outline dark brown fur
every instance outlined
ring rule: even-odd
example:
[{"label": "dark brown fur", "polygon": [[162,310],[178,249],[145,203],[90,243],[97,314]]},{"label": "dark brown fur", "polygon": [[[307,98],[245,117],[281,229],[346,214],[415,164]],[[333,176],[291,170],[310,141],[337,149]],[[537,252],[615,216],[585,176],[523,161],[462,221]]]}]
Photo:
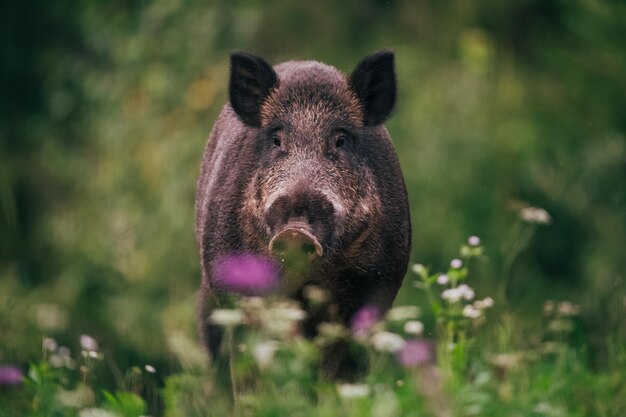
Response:
[{"label": "dark brown fur", "polygon": [[[212,263],[217,257],[231,253],[251,252],[270,256],[268,245],[272,236],[292,218],[305,219],[324,248],[324,255],[313,263],[302,282],[314,282],[327,290],[338,307],[339,318],[346,324],[360,307],[370,303],[385,311],[391,306],[406,271],[410,245],[410,224],[407,197],[402,175],[390,137],[382,123],[392,110],[395,99],[395,79],[392,53],[384,52],[365,59],[349,78],[334,68],[318,62],[289,62],[278,65],[273,70],[257,57],[234,53],[231,76],[231,102],[225,105],[214,127],[204,154],[196,199],[196,229],[202,269],[202,283],[200,317],[204,340],[213,354],[217,353],[221,338],[221,329],[209,325],[206,319],[212,308],[219,304],[220,291],[212,275]],[[309,322],[306,329],[310,336],[315,332],[315,322]],[[327,358],[328,363],[341,361]]]}]

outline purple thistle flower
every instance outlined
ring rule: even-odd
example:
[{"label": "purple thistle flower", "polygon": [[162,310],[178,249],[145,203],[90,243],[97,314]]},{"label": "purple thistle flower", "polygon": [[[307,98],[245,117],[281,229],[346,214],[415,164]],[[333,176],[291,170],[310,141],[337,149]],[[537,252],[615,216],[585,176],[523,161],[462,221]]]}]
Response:
[{"label": "purple thistle flower", "polygon": [[379,320],[380,316],[380,312],[377,306],[367,305],[358,310],[354,315],[351,320],[351,327],[352,331],[356,334],[361,334],[366,332],[370,330]]},{"label": "purple thistle flower", "polygon": [[23,380],[23,375],[22,371],[18,368],[9,364],[4,366],[0,366],[0,388],[5,387],[16,386],[21,384]]},{"label": "purple thistle flower", "polygon": [[259,295],[267,292],[273,289],[279,283],[279,269],[273,261],[262,257],[250,254],[242,254],[225,257],[218,260],[214,266],[214,273],[218,284],[228,291],[244,295]]},{"label": "purple thistle flower", "polygon": [[417,367],[417,366],[432,362],[434,359],[434,344],[430,341],[420,339],[406,340],[406,342],[403,348],[396,352],[396,358],[401,365],[408,368]]}]

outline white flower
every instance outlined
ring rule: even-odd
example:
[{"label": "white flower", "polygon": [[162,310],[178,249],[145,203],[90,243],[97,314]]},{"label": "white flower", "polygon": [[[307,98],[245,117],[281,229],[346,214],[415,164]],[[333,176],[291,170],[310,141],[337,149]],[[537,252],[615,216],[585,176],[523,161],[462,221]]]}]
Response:
[{"label": "white flower", "polygon": [[418,264],[414,264],[411,269],[416,274],[420,276],[426,276],[427,274],[427,270],[425,266],[421,264],[417,263]]},{"label": "white flower", "polygon": [[49,359],[52,366],[56,368],[65,367],[69,369],[74,369],[76,366],[76,362],[71,356],[71,352],[69,348],[65,346],[61,346],[56,354],[51,355]]},{"label": "white flower", "polygon": [[265,301],[262,297],[254,296],[249,296],[240,298],[237,304],[238,307],[247,312],[255,313],[258,311],[266,308]]},{"label": "white flower", "polygon": [[83,349],[89,351],[97,351],[98,349],[98,344],[95,339],[88,335],[84,334],[80,336],[80,344]]},{"label": "white flower", "polygon": [[471,300],[474,298],[475,294],[474,290],[467,285],[466,284],[462,284],[457,287],[457,288],[461,293],[463,298],[466,300]]},{"label": "white flower", "polygon": [[298,307],[285,307],[281,308],[278,308],[275,310],[276,314],[282,317],[283,319],[293,321],[299,321],[303,320],[306,316],[306,312]]},{"label": "white flower", "polygon": [[322,304],[328,301],[328,295],[325,290],[318,286],[313,285],[309,285],[304,288],[304,297],[310,301],[315,304]]},{"label": "white flower", "polygon": [[282,335],[291,331],[294,330],[297,323],[306,317],[306,312],[301,309],[298,303],[291,301],[285,301],[276,304],[264,311],[261,311],[261,319],[263,326],[273,334]]},{"label": "white flower", "polygon": [[268,368],[271,364],[273,360],[275,353],[279,346],[278,342],[273,340],[269,340],[256,344],[253,349],[253,356],[258,364],[259,368],[264,369]]},{"label": "white flower", "polygon": [[94,350],[90,351],[89,350],[88,355],[89,357],[94,359],[98,359],[99,357],[99,355],[97,351],[92,351]]},{"label": "white flower", "polygon": [[399,306],[393,308],[389,310],[386,316],[388,320],[395,321],[400,321],[417,318],[420,312],[419,308],[416,306]]},{"label": "white flower", "polygon": [[487,297],[481,300],[478,300],[474,302],[474,306],[479,309],[484,309],[493,307],[494,303],[494,301],[491,297]]},{"label": "white flower", "polygon": [[441,295],[442,299],[446,300],[451,303],[455,303],[459,301],[463,298],[463,293],[457,288],[451,288],[443,291]]},{"label": "white flower", "polygon": [[146,364],[144,367],[145,370],[150,373],[156,373],[156,369],[152,365]]},{"label": "white flower", "polygon": [[563,301],[565,302],[560,302],[557,307],[557,310],[560,315],[567,316],[573,316],[578,315],[580,311],[580,307],[579,306],[567,301]]},{"label": "white flower", "polygon": [[338,384],[337,389],[339,396],[345,399],[358,398],[364,397],[369,395],[370,391],[369,386],[365,384]]},{"label": "white flower", "polygon": [[56,354],[54,354],[49,357],[49,361],[52,366],[56,368],[58,368],[63,367],[65,363],[64,358],[60,355]]},{"label": "white flower", "polygon": [[452,260],[450,263],[450,266],[454,269],[459,269],[461,268],[463,264],[461,260],[457,258],[453,259]]},{"label": "white flower", "polygon": [[383,331],[376,333],[372,336],[371,341],[372,344],[375,349],[382,352],[395,352],[401,349],[405,344],[405,340],[401,336],[390,332]]},{"label": "white flower", "polygon": [[57,349],[58,345],[55,339],[47,337],[44,337],[43,342],[43,349],[49,352],[55,352]]},{"label": "white flower", "polygon": [[468,239],[468,244],[471,246],[479,246],[481,243],[481,239],[477,236],[470,236]]},{"label": "white flower", "polygon": [[446,274],[442,274],[438,276],[436,282],[441,285],[447,285],[450,281],[449,276]]},{"label": "white flower", "polygon": [[549,224],[551,221],[551,217],[547,211],[541,208],[533,207],[525,207],[520,210],[519,214],[522,220],[529,223],[544,224]]},{"label": "white flower", "polygon": [[480,317],[481,315],[481,310],[477,308],[470,304],[464,306],[463,313],[462,311],[463,316],[472,319],[476,319]]},{"label": "white flower", "polygon": [[243,322],[244,316],[241,310],[235,309],[214,309],[209,318],[210,321],[215,324],[226,327],[230,327],[234,326]]},{"label": "white flower", "polygon": [[338,323],[322,322],[317,328],[319,334],[327,337],[332,339],[336,339],[341,338],[348,334],[347,330],[342,324]]},{"label": "white flower", "polygon": [[79,417],[119,417],[120,415],[111,411],[99,408],[86,408],[88,409],[84,409],[79,412]]},{"label": "white flower", "polygon": [[408,334],[414,335],[418,336],[422,334],[424,329],[424,326],[422,322],[416,320],[412,320],[405,323],[404,327],[404,331]]}]

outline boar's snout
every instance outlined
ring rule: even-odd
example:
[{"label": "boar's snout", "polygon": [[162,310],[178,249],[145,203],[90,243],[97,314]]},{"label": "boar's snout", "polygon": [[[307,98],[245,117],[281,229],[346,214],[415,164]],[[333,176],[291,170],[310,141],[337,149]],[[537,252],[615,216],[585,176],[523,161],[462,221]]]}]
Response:
[{"label": "boar's snout", "polygon": [[317,238],[310,232],[306,224],[300,224],[293,222],[288,227],[277,234],[272,238],[269,244],[269,249],[276,257],[283,258],[293,256],[301,257],[305,260],[311,261],[323,255],[323,249]]},{"label": "boar's snout", "polygon": [[269,245],[269,250],[276,256],[282,258],[288,255],[299,255],[305,260],[310,262],[324,255],[324,246],[328,244],[328,240],[334,227],[334,221],[335,211],[331,202],[321,193],[305,189],[295,192],[287,193],[277,198],[268,209],[266,215],[266,222],[272,236]]}]

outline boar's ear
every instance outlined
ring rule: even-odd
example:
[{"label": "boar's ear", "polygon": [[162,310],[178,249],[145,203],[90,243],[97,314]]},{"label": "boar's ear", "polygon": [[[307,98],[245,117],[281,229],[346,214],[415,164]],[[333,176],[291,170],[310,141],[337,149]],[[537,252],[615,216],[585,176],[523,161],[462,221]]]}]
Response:
[{"label": "boar's ear", "polygon": [[350,86],[356,94],[362,106],[364,115],[364,125],[371,126],[377,125],[385,121],[391,113],[395,104],[396,96],[396,80],[394,68],[394,55],[392,51],[382,51],[369,56],[362,60],[350,76]]},{"label": "boar's ear", "polygon": [[239,52],[235,52],[231,54],[231,61],[229,91],[230,101],[233,109],[243,122],[251,126],[259,127],[261,123],[260,111],[263,103],[269,94],[271,90],[277,83],[277,76],[272,67],[261,58],[250,54]]}]

